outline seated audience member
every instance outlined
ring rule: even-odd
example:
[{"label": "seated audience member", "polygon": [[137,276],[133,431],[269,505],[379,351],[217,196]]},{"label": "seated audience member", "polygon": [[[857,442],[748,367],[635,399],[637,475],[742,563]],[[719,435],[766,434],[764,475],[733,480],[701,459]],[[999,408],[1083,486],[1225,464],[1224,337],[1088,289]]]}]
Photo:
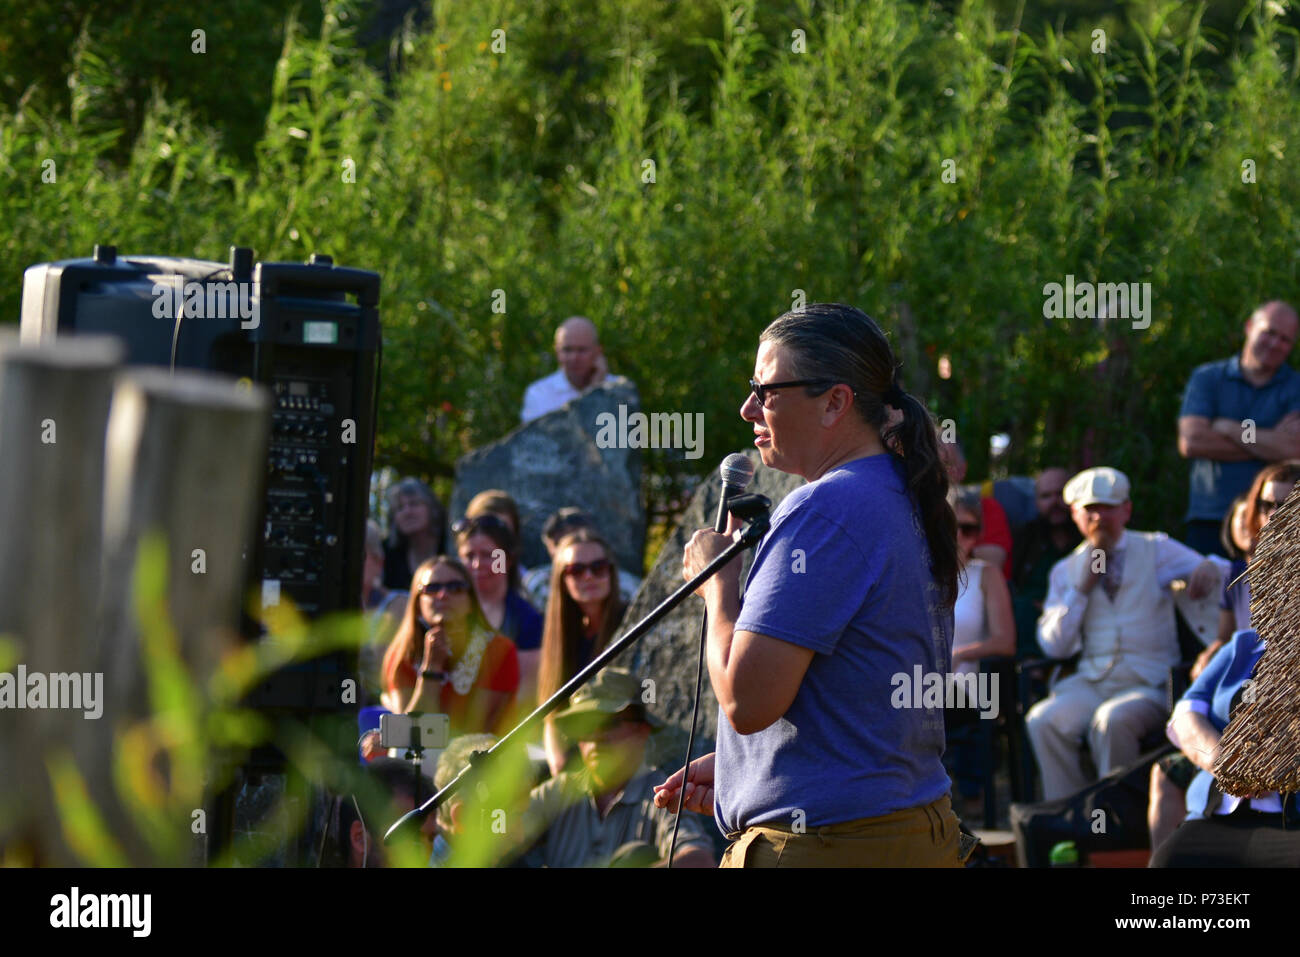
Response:
[{"label": "seated audience member", "polygon": [[[493,755],[482,782],[467,778],[453,795],[437,808],[437,832],[429,862],[430,867],[524,866],[520,860],[526,848],[524,842],[524,821],[529,801],[529,792],[536,777],[525,753],[504,754],[499,752]],[[435,793],[446,787],[467,767],[474,752],[490,750],[498,740],[491,735],[473,734],[453,738],[439,757],[433,784]]]},{"label": "seated audience member", "polygon": [[443,527],[446,515],[441,504],[426,484],[416,478],[405,478],[389,488],[385,496],[389,510],[390,532],[386,543],[383,582],[385,587],[404,591],[409,589],[413,570],[424,561],[441,553],[443,549]]},{"label": "seated audience member", "polygon": [[366,525],[361,592],[361,607],[365,614],[365,642],[359,650],[359,666],[362,686],[366,693],[366,702],[377,701],[382,692],[381,665],[383,654],[400,620],[409,596],[406,590],[390,590],[382,586],[382,575],[385,561],[382,531],[376,522],[368,520]]},{"label": "seated audience member", "polygon": [[[382,758],[355,772],[361,776],[352,792],[334,797],[320,866],[363,868],[386,867],[389,863],[382,838],[392,823],[415,807],[416,790],[412,764],[402,760]],[[435,832],[431,817],[421,830],[421,842],[428,846]]]},{"label": "seated audience member", "polygon": [[955,624],[952,662],[955,673],[975,673],[980,659],[1014,654],[1015,640],[1007,585],[996,568],[974,555],[974,548],[981,529],[982,508],[979,490],[963,486],[951,491],[949,496],[957,521],[959,555],[962,563],[957,602],[954,608]]},{"label": "seated audience member", "polygon": [[396,595],[400,601],[406,599],[405,590],[395,590],[387,588],[382,584],[383,570],[385,557],[382,530],[376,521],[368,519],[366,523],[360,601],[360,608],[366,612],[380,612]]},{"label": "seated audience member", "polygon": [[1190,674],[1190,679],[1195,680],[1217,651],[1225,645],[1236,631],[1250,629],[1249,584],[1245,574],[1254,551],[1254,536],[1247,527],[1248,509],[1248,493],[1242,493],[1232,502],[1221,526],[1221,545],[1227,564],[1219,601],[1220,611],[1215,639],[1198,656]]},{"label": "seated audience member", "polygon": [[562,407],[570,401],[577,398],[588,388],[606,381],[626,381],[622,377],[609,375],[604,354],[599,342],[595,325],[586,317],[574,316],[565,320],[556,330],[554,348],[560,367],[556,372],[532,383],[526,388],[520,420],[525,423]]},{"label": "seated audience member", "polygon": [[[537,699],[539,704],[545,701],[605,649],[621,623],[625,608],[612,586],[617,574],[612,552],[605,541],[588,529],[580,529],[562,539],[556,550],[550,597],[546,613]],[[560,774],[570,757],[569,743],[563,740],[552,717],[545,725],[544,738],[548,764],[553,774]]]},{"label": "seated audience member", "polygon": [[[1240,532],[1221,530],[1222,543],[1232,564],[1227,574],[1221,606],[1220,622],[1216,639],[1198,658],[1192,674],[1193,680],[1219,649],[1225,645],[1234,632],[1251,627],[1249,581],[1244,576],[1230,588],[1232,582],[1245,573],[1260,531],[1300,478],[1300,461],[1288,460],[1267,465],[1258,473],[1247,492],[1240,498],[1240,507],[1236,501],[1225,518],[1225,527],[1235,520],[1239,511],[1241,526]],[[1239,537],[1244,546],[1232,540]]]},{"label": "seated audience member", "polygon": [[[606,668],[574,694],[569,705],[555,716],[565,736],[579,742],[583,770],[554,777],[533,790],[528,815],[528,834],[542,834],[533,854],[542,865],[550,867],[660,866],[666,863],[673,827],[673,812],[654,806],[655,785],[665,777],[644,762],[649,735],[663,723],[641,704],[641,682],[624,669]],[[717,863],[703,822],[693,815],[682,815],[673,867],[714,867]]]},{"label": "seated audience member", "polygon": [[[493,631],[485,619],[471,585],[469,573],[458,560],[442,555],[418,566],[404,618],[383,659],[384,707],[395,713],[448,713],[453,734],[495,731],[508,711],[519,686],[519,665],[514,643]],[[371,752],[378,745],[371,741]]]},{"label": "seated audience member", "polygon": [[549,584],[554,558],[555,548],[564,536],[581,528],[596,528],[595,520],[590,514],[577,507],[564,507],[549,515],[542,529],[541,538],[550,560],[546,565],[532,568],[522,578],[523,589],[534,606],[544,610],[549,592]]},{"label": "seated audience member", "polygon": [[1043,470],[1035,482],[1035,501],[1038,516],[1022,527],[1015,539],[1011,564],[1011,581],[1014,587],[1013,607],[1017,637],[1017,655],[1022,658],[1042,656],[1036,640],[1037,624],[1047,594],[1049,577],[1052,566],[1076,548],[1081,539],[1062,494],[1069,475],[1064,469],[1054,467]]},{"label": "seated audience member", "polygon": [[[1248,491],[1236,499],[1225,517],[1221,531],[1221,543],[1232,564],[1225,577],[1220,603],[1220,619],[1217,639],[1200,654],[1191,672],[1194,681],[1218,652],[1238,632],[1251,629],[1250,586],[1245,573],[1260,532],[1270,519],[1276,507],[1288,497],[1300,475],[1300,462],[1289,461],[1267,465],[1259,472]],[[1148,821],[1152,848],[1158,848],[1184,818],[1186,806],[1185,792],[1197,770],[1185,755],[1176,754],[1160,759],[1152,768],[1149,796]]]},{"label": "seated audience member", "polygon": [[1045,801],[1073,794],[1093,781],[1080,764],[1080,747],[1086,738],[1100,777],[1138,758],[1142,737],[1159,728],[1164,720],[1169,669],[1179,660],[1176,619],[1169,585],[1176,579],[1188,578],[1190,598],[1199,599],[1221,584],[1220,572],[1214,563],[1162,533],[1146,533],[1125,530],[1132,512],[1127,476],[1111,467],[1087,469],[1069,480],[1063,492],[1083,540],[1071,555],[1057,563],[1051,571],[1049,591],[1038,627],[1039,643],[1048,656],[1063,659],[1081,653],[1076,673],[1056,684],[1049,697],[1035,705],[1026,716],[1026,727],[1042,776]]},{"label": "seated audience member", "polygon": [[[507,492],[497,489],[490,489],[479,493],[472,498],[466,508],[464,518],[471,519],[487,515],[494,515],[506,524],[512,532],[517,547],[521,540],[521,523],[517,503]],[[516,562],[521,581],[527,570]]]},{"label": "seated audience member", "polygon": [[[956,514],[958,551],[961,567],[958,577],[958,596],[954,607],[953,670],[957,675],[977,673],[980,658],[1015,655],[1015,638],[1008,587],[999,570],[972,555],[980,531],[981,509],[979,489],[965,487],[950,489],[949,502]],[[973,734],[977,729],[981,710],[972,700],[966,707],[945,711],[949,745],[944,760],[952,765],[956,785],[962,799],[970,803],[979,797],[982,778]]]},{"label": "seated audience member", "polygon": [[[468,826],[477,822],[469,820],[476,815],[466,813],[466,796],[473,797],[472,792],[465,793],[463,788],[436,809],[437,832],[429,862],[430,867],[445,866],[452,855],[452,846],[455,842],[457,834],[464,834]],[[498,739],[491,734],[468,734],[452,739],[439,757],[434,780],[434,792],[442,791],[468,765],[471,755],[477,751],[486,751],[496,744]]]},{"label": "seated audience member", "polygon": [[[1010,527],[1004,509],[993,497],[980,499],[983,518],[981,536],[974,549],[974,556],[981,559],[1000,571],[1006,581],[1010,576],[1010,562],[1013,545]],[[952,485],[959,485],[965,480],[967,465],[960,443],[955,440],[951,442],[945,441],[940,437],[938,444],[940,456]]]},{"label": "seated audience member", "polygon": [[[1233,599],[1245,587],[1247,591],[1242,629],[1249,629],[1249,598],[1245,578],[1233,584],[1238,574],[1244,571],[1253,545],[1245,524],[1247,496],[1244,492],[1232,504],[1222,523],[1221,536],[1224,554],[1232,563],[1224,577],[1220,601],[1219,637],[1198,656],[1189,676],[1194,681],[1216,651],[1224,645],[1238,629]],[[1147,814],[1151,848],[1157,848],[1184,819],[1186,812],[1186,790],[1196,773],[1196,766],[1179,751],[1158,759],[1151,767]]]},{"label": "seated audience member", "polygon": [[1200,771],[1187,789],[1187,819],[1153,852],[1150,867],[1295,867],[1300,860],[1300,818],[1293,799],[1287,809],[1277,791],[1240,798],[1222,792],[1212,773],[1219,754],[1221,736],[1240,697],[1245,680],[1250,679],[1266,645],[1253,630],[1240,632],[1215,656],[1178,703],[1166,730],[1170,739]]},{"label": "seated audience member", "polygon": [[[490,627],[514,641],[519,655],[522,685],[529,688],[535,685],[542,635],[542,616],[521,594],[517,554],[517,540],[507,524],[495,514],[489,513],[458,521],[454,527],[457,550],[461,560],[470,571],[476,595]],[[521,698],[521,703],[532,699],[526,695]]]},{"label": "seated audience member", "polygon": [[1025,476],[1010,476],[1002,479],[986,478],[979,486],[982,498],[994,497],[1003,508],[1012,534],[1013,542],[1018,541],[1020,530],[1034,520],[1039,515],[1036,503],[1035,479]]},{"label": "seated audience member", "polygon": [[466,508],[464,517],[468,519],[476,518],[486,514],[494,515],[507,524],[518,541],[520,534],[520,519],[517,503],[507,492],[499,489],[488,489],[477,494],[471,499]]},{"label": "seated audience member", "polygon": [[[552,514],[542,529],[542,541],[553,563],[556,547],[566,535],[581,528],[589,529],[599,534],[596,520],[588,513],[575,507],[565,507]],[[523,576],[523,587],[534,607],[541,609],[546,608],[550,592],[550,581],[553,569],[552,563],[532,569]],[[618,573],[619,593],[621,600],[626,604],[630,604],[641,584],[641,579],[621,568]]]}]

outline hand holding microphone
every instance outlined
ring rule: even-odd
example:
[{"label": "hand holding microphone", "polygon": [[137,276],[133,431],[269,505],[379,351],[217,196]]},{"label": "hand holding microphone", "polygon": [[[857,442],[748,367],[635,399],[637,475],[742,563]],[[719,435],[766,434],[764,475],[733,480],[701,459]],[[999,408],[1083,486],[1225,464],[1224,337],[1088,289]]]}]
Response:
[{"label": "hand holding microphone", "polygon": [[[732,453],[723,461],[720,470],[723,488],[713,529],[701,529],[694,533],[684,550],[683,561],[683,577],[688,581],[701,571],[731,544],[730,537],[741,525],[740,521],[728,513],[728,504],[731,498],[742,493],[753,479],[754,469],[753,463],[741,453]],[[719,581],[738,581],[740,564],[734,560],[696,591],[703,597],[704,589]]]},{"label": "hand holding microphone", "polygon": [[720,533],[733,531],[737,525],[729,525],[728,504],[732,498],[743,493],[754,478],[754,466],[748,457],[740,453],[732,453],[725,458],[718,469],[723,486],[718,510],[715,520],[714,531]]}]

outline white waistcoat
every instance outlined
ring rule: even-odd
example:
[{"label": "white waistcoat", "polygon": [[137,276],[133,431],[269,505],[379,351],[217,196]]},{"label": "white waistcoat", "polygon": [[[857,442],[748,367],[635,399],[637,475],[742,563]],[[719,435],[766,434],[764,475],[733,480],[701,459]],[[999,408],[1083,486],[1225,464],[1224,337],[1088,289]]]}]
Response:
[{"label": "white waistcoat", "polygon": [[[1179,654],[1176,619],[1172,597],[1168,589],[1159,587],[1156,571],[1154,535],[1127,530],[1121,586],[1112,601],[1103,588],[1104,578],[1090,592],[1082,627],[1082,655],[1077,673],[1090,680],[1100,680],[1118,666],[1135,674],[1146,684],[1159,687],[1167,680],[1170,667],[1178,662]],[[1092,559],[1093,549],[1085,539],[1068,559],[1071,581],[1081,581]]]}]

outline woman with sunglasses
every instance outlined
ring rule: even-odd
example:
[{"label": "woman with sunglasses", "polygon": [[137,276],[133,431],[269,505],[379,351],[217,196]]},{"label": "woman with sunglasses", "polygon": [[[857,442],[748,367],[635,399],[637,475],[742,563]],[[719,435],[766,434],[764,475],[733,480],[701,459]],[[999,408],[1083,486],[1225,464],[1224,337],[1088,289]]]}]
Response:
[{"label": "woman with sunglasses", "polygon": [[485,619],[470,583],[470,574],[460,562],[446,555],[421,563],[414,576],[406,613],[383,659],[384,707],[395,713],[427,712],[449,714],[452,735],[497,732],[519,686],[519,665],[514,643],[493,631]]},{"label": "woman with sunglasses", "polygon": [[999,574],[988,574],[989,569],[998,570],[972,554],[982,528],[982,511],[980,493],[977,488],[959,488],[950,493],[957,525],[957,539],[960,564],[958,596],[954,608],[955,626],[952,661],[954,672],[960,674],[976,672],[981,658],[1015,655],[1016,639],[1009,592],[1005,579]]},{"label": "woman with sunglasses", "polygon": [[[1015,654],[1016,636],[1008,587],[1000,569],[973,555],[982,527],[981,495],[978,488],[953,487],[948,494],[957,521],[957,540],[960,566],[958,595],[954,608],[953,672],[959,675],[977,672],[979,659],[999,656],[1011,656]],[[945,756],[952,766],[958,791],[963,801],[972,802],[979,798],[982,778],[975,741],[971,734],[979,719],[979,709],[970,704],[964,709],[949,708],[944,714],[949,746]]]},{"label": "woman with sunglasses", "polygon": [[[1232,503],[1224,517],[1219,539],[1232,565],[1224,577],[1220,603],[1220,617],[1216,639],[1199,654],[1188,677],[1195,682],[1224,647],[1230,644],[1238,633],[1252,629],[1250,583],[1245,571],[1253,557],[1259,534],[1300,478],[1300,461],[1289,460],[1266,465],[1256,476],[1250,488]],[[1153,765],[1149,785],[1148,822],[1152,850],[1159,848],[1185,818],[1187,811],[1186,791],[1197,774],[1197,764],[1183,752],[1162,757]],[[1243,646],[1249,651],[1255,645],[1247,641]]]},{"label": "woman with sunglasses", "polygon": [[[691,763],[685,806],[710,812],[730,841],[721,866],[958,866],[968,853],[949,799],[951,784],[941,761],[945,743],[942,709],[923,699],[916,679],[949,673],[959,563],[953,510],[947,504],[948,479],[941,462],[933,419],[922,400],[902,390],[898,363],[883,331],[862,311],[843,304],[810,304],[776,318],[760,336],[749,394],[740,409],[765,465],[806,479],[772,511],[770,529],[759,542],[741,599],[739,559],[730,563],[698,589],[708,611],[707,664],[719,711],[716,752]],[[731,541],[710,529],[700,529],[684,549],[683,577],[698,575]],[[684,782],[680,769],[655,794],[658,806],[671,806]]]},{"label": "woman with sunglasses", "polygon": [[[1300,460],[1287,460],[1270,464],[1261,469],[1244,497],[1239,521],[1235,502],[1225,520],[1241,527],[1229,529],[1226,535],[1221,529],[1221,540],[1234,562],[1224,580],[1219,627],[1216,638],[1197,658],[1190,676],[1194,681],[1218,651],[1229,642],[1236,631],[1251,628],[1249,578],[1243,576],[1250,561],[1261,530],[1300,479]],[[1249,548],[1234,547],[1234,538],[1240,538]]]},{"label": "woman with sunglasses", "polygon": [[[621,623],[625,608],[616,586],[618,573],[609,544],[590,529],[582,528],[564,537],[556,547],[542,644],[538,696],[539,704],[547,699],[604,650]],[[554,776],[565,768],[572,749],[549,719],[545,726],[544,740],[548,763]]]}]

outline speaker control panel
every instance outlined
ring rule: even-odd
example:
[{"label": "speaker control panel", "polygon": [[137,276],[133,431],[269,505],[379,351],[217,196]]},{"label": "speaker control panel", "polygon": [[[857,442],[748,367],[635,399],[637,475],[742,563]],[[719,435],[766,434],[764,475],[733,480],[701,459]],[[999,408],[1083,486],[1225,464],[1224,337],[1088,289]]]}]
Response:
[{"label": "speaker control panel", "polygon": [[338,594],[326,594],[326,589],[337,590],[338,552],[341,517],[339,510],[341,471],[346,462],[340,454],[340,425],[329,379],[278,376],[272,381],[273,405],[267,464],[267,492],[263,538],[263,603],[291,599],[301,612],[310,617],[337,606]]}]

